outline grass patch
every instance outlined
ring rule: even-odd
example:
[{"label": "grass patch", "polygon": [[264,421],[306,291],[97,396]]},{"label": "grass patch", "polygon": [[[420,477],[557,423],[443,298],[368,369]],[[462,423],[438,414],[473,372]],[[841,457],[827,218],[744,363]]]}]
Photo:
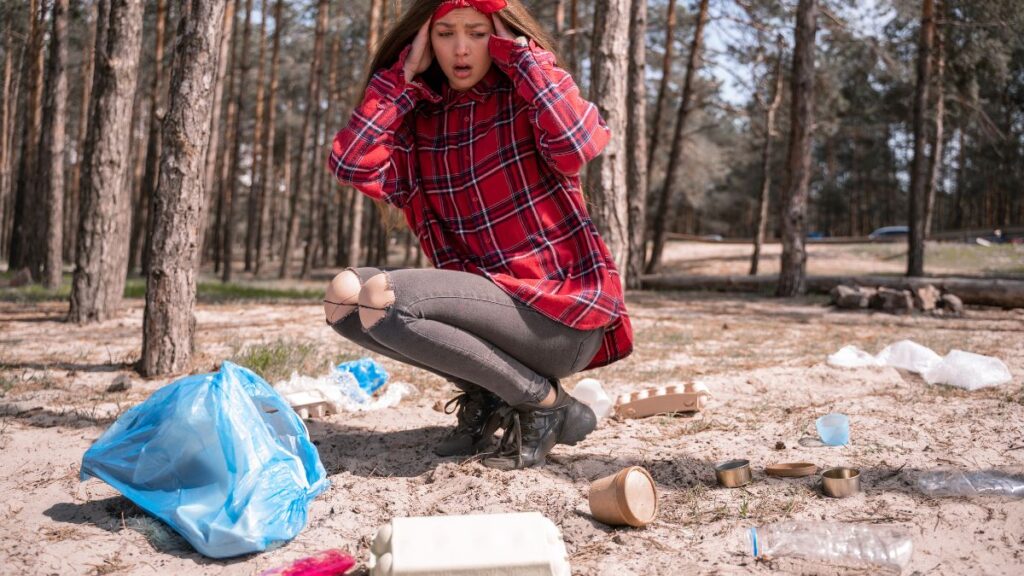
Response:
[{"label": "grass patch", "polygon": [[280,339],[272,342],[247,346],[236,351],[229,360],[250,369],[271,383],[289,378],[293,372],[313,376],[325,374],[328,367],[345,361],[354,360],[357,356],[327,352],[317,344],[310,342],[304,342],[284,339]]},{"label": "grass patch", "polygon": [[[202,282],[197,285],[197,300],[202,303],[225,303],[243,301],[319,301],[322,297],[322,290],[285,289],[234,283]],[[68,301],[71,293],[71,275],[66,275],[60,287],[54,290],[47,289],[38,284],[30,284],[22,286],[0,288],[0,302],[29,303],[60,301]],[[146,290],[146,279],[138,277],[129,277],[126,282],[124,293],[125,299],[144,299]]]}]

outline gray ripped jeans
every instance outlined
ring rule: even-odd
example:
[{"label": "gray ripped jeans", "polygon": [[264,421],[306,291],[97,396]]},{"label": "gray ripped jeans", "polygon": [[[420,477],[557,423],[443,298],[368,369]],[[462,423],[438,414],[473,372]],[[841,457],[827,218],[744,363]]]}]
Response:
[{"label": "gray ripped jeans", "polygon": [[365,328],[358,313],[350,313],[330,324],[342,336],[366,349],[442,376],[464,390],[479,386],[495,394],[511,406],[540,403],[552,389],[550,380],[563,378],[580,371],[589,364],[602,343],[603,329],[582,331],[558,323],[512,298],[486,278],[466,272],[430,269],[401,269],[385,270],[369,267],[349,269],[358,276],[360,285],[382,272],[387,275],[388,287],[394,292],[394,303],[384,308],[383,316]]}]

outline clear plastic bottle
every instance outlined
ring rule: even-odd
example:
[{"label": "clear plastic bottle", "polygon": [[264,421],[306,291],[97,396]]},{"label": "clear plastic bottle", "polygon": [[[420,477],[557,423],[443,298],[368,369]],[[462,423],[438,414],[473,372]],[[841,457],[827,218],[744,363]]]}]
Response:
[{"label": "clear plastic bottle", "polygon": [[923,473],[918,479],[917,485],[923,493],[932,496],[1000,496],[1020,498],[1024,498],[1024,475],[1015,475],[997,470],[968,471],[950,470],[938,470]]},{"label": "clear plastic bottle", "polygon": [[775,557],[790,556],[844,564],[872,565],[899,572],[909,564],[913,550],[912,540],[907,531],[895,526],[820,522],[791,521],[750,528],[749,537],[754,557]]}]

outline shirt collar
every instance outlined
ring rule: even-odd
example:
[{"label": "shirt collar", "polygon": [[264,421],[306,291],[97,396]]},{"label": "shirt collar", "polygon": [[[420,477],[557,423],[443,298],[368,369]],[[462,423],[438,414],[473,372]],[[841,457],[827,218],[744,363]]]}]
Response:
[{"label": "shirt collar", "polygon": [[469,98],[481,103],[502,81],[504,74],[496,66],[492,65],[484,77],[468,90],[458,91],[451,88],[446,79],[443,83],[442,88],[442,99],[445,104],[453,104],[461,101],[465,98]]}]

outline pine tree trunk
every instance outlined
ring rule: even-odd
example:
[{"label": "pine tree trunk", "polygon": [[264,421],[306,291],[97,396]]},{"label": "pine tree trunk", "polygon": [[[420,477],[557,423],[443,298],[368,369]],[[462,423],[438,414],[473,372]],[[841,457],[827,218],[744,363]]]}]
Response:
[{"label": "pine tree trunk", "polygon": [[647,17],[647,0],[633,0],[631,4],[629,31],[630,51],[628,73],[626,148],[627,152],[627,187],[626,191],[628,208],[627,263],[624,272],[625,285],[629,288],[639,289],[645,258],[646,200],[648,185],[648,174],[645,162],[647,157],[646,101],[645,76],[646,67],[645,40]]},{"label": "pine tree trunk", "polygon": [[808,189],[811,173],[811,152],[814,117],[814,67],[817,0],[800,0],[797,8],[793,65],[791,78],[790,136],[787,166],[788,180],[781,209],[782,241],[781,269],[776,294],[785,297],[797,296],[805,291],[806,275],[805,219]]},{"label": "pine tree trunk", "polygon": [[[285,130],[283,134],[282,161],[282,167],[280,180],[284,188],[281,194],[274,194],[272,197],[274,204],[273,214],[283,214],[291,193],[293,168],[292,170],[293,155],[291,149],[291,139],[289,131]],[[283,231],[280,222],[281,218],[271,218],[270,241],[271,252],[283,250]]]},{"label": "pine tree trunk", "polygon": [[297,237],[299,222],[299,194],[305,177],[304,166],[307,143],[312,144],[313,120],[314,107],[319,111],[319,106],[315,106],[320,90],[320,71],[324,48],[324,38],[327,25],[329,4],[328,0],[318,0],[317,17],[313,54],[306,102],[308,103],[304,116],[301,140],[299,144],[299,153],[294,186],[290,196],[289,213],[279,274],[279,278],[287,278],[289,271],[290,256]]},{"label": "pine tree trunk", "polygon": [[64,256],[66,261],[74,262],[76,250],[79,217],[81,180],[83,156],[88,126],[96,51],[96,40],[98,33],[100,0],[96,0],[92,6],[90,32],[85,48],[87,52],[81,77],[82,90],[79,111],[75,149],[75,160],[70,177],[65,214],[64,239],[65,237]]},{"label": "pine tree trunk", "polygon": [[253,159],[250,171],[250,192],[247,203],[247,219],[244,264],[244,270],[248,272],[254,269],[255,244],[257,236],[258,219],[260,213],[262,165],[263,149],[264,145],[263,136],[265,108],[265,86],[264,82],[266,47],[267,0],[261,1],[257,72],[256,77],[256,101],[253,140],[254,146]]},{"label": "pine tree trunk", "polygon": [[[204,204],[204,225],[200,233],[201,247],[200,266],[203,259],[209,251],[215,262],[216,270],[219,270],[220,257],[219,253],[220,245],[219,239],[220,233],[219,223],[221,219],[220,175],[224,161],[222,136],[224,129],[221,118],[232,92],[231,85],[227,86],[228,98],[224,99],[225,81],[232,82],[233,75],[227,75],[232,66],[232,52],[237,7],[240,0],[228,0],[223,17],[223,30],[219,47],[217,77],[213,98],[213,109],[211,115],[210,142],[208,146],[204,180],[205,184],[204,189],[206,197]],[[216,201],[215,218],[206,218]],[[213,232],[212,238],[206,239],[209,230]]]},{"label": "pine tree trunk", "polygon": [[935,48],[936,68],[935,88],[936,87],[934,119],[934,129],[931,136],[932,140],[928,171],[929,175],[926,185],[926,201],[924,227],[923,231],[925,240],[929,238],[932,232],[933,215],[935,208],[935,200],[938,188],[940,184],[941,168],[943,164],[944,130],[944,115],[945,111],[944,94],[945,68],[945,52],[944,33],[940,30],[936,30],[935,34],[936,44]]},{"label": "pine tree trunk", "polygon": [[219,38],[225,5],[225,0],[190,0],[190,10],[184,11],[178,29],[182,36],[177,44],[171,81],[169,110],[164,121],[162,151],[159,181],[153,205],[152,250],[147,282],[142,351],[138,371],[148,376],[181,372],[191,369],[196,322],[193,311],[196,299],[196,273],[199,257],[199,235],[203,225],[204,184],[211,111],[218,103],[212,99],[216,75]]},{"label": "pine tree trunk", "polygon": [[278,73],[281,31],[283,26],[283,0],[276,0],[274,8],[274,32],[270,70],[270,84],[267,95],[267,100],[261,162],[261,175],[258,190],[260,212],[257,224],[255,266],[254,272],[258,276],[262,269],[265,257],[264,245],[269,238],[265,238],[264,231],[265,224],[270,216],[270,209],[273,199],[277,197],[277,188],[274,176],[274,151],[276,108],[276,100],[278,88]]},{"label": "pine tree trunk", "polygon": [[651,141],[647,151],[648,155],[646,167],[649,185],[653,169],[655,153],[660,143],[662,116],[669,81],[671,77],[672,63],[674,43],[673,39],[676,20],[676,0],[669,0],[668,10],[666,18],[665,43],[665,50],[662,61],[662,73],[659,85],[653,119]]},{"label": "pine tree trunk", "polygon": [[102,321],[112,316],[120,308],[126,276],[131,191],[127,187],[130,165],[131,108],[137,79],[141,40],[143,4],[130,0],[111,0],[105,35],[105,47],[97,46],[96,80],[93,91],[95,97],[85,151],[82,195],[83,201],[69,319],[80,324]]},{"label": "pine tree trunk", "polygon": [[150,242],[147,237],[152,225],[150,210],[157,183],[160,158],[161,115],[163,114],[163,88],[165,31],[168,15],[166,0],[157,0],[156,9],[154,60],[154,71],[150,91],[150,102],[149,123],[146,146],[144,174],[142,178],[138,208],[135,212],[136,218],[132,228],[128,272],[132,273],[141,261],[142,275],[147,275],[148,256],[146,247]]},{"label": "pine tree trunk", "polygon": [[12,131],[11,122],[11,113],[14,106],[12,79],[14,65],[12,35],[13,22],[9,20],[5,26],[4,39],[4,68],[0,93],[0,260],[6,254],[7,244],[7,223],[11,218],[9,205],[10,193],[10,179],[11,139],[9,135]]},{"label": "pine tree trunk", "polygon": [[67,83],[65,69],[67,58],[67,33],[69,0],[54,0],[52,7],[50,44],[46,78],[45,100],[39,157],[40,161],[40,195],[46,206],[46,236],[43,285],[50,289],[58,289],[61,284],[63,268],[63,218],[65,173],[64,166],[66,135],[66,115]]},{"label": "pine tree trunk", "polygon": [[233,132],[230,154],[229,170],[223,190],[222,255],[222,282],[230,282],[233,274],[233,264],[235,199],[238,195],[241,143],[243,126],[242,119],[245,115],[245,101],[249,71],[249,43],[251,24],[252,0],[246,0],[244,21],[238,70],[238,81],[235,93]]},{"label": "pine tree trunk", "polygon": [[908,241],[909,245],[907,268],[907,276],[919,277],[924,274],[925,227],[927,206],[926,189],[928,176],[927,146],[928,138],[925,118],[928,106],[934,31],[934,0],[923,0],[922,7],[921,27],[918,50],[917,75],[913,113],[914,151],[910,177],[909,233]]},{"label": "pine tree trunk", "polygon": [[365,207],[365,203],[363,195],[354,189],[349,192],[352,196],[349,219],[350,225],[348,241],[348,246],[346,252],[348,256],[347,267],[357,267],[361,265],[361,253],[363,233],[363,218]]},{"label": "pine tree trunk", "polygon": [[[328,245],[323,229],[327,210],[326,191],[326,169],[315,169],[325,156],[321,149],[320,142],[326,140],[327,127],[332,109],[332,99],[328,98],[327,109],[323,112],[318,104],[314,116],[315,126],[310,161],[311,165],[309,187],[312,193],[310,216],[310,225],[307,231],[301,278],[308,279],[315,264],[317,253]],[[327,86],[332,87],[336,85],[336,57],[340,50],[339,35],[335,34],[326,68],[330,70]],[[324,85],[324,56],[321,56],[317,82],[321,89]],[[315,102],[320,102],[323,94],[317,93]]]},{"label": "pine tree trunk", "polygon": [[27,109],[26,118],[22,125],[21,151],[14,195],[14,228],[9,265],[9,270],[29,269],[34,280],[41,280],[43,267],[46,223],[43,202],[39,195],[39,160],[38,155],[42,118],[43,68],[43,18],[38,0],[31,0],[28,13],[29,21],[29,32],[26,59],[28,65],[23,68],[22,84],[25,92]]},{"label": "pine tree trunk", "polygon": [[665,182],[658,197],[657,207],[654,217],[651,255],[645,271],[649,274],[656,272],[660,268],[671,198],[675,195],[676,189],[682,185],[684,158],[684,136],[693,97],[693,85],[700,63],[700,55],[703,39],[703,33],[708,17],[708,0],[701,0],[694,36],[691,46],[680,105],[672,142]]},{"label": "pine tree trunk", "polygon": [[773,138],[776,132],[775,125],[775,116],[782,99],[783,81],[782,67],[783,55],[783,38],[779,36],[777,44],[777,56],[774,71],[774,92],[771,102],[765,107],[765,138],[762,148],[761,171],[761,185],[759,200],[757,228],[754,238],[754,248],[749,275],[757,276],[761,250],[765,240],[769,210],[771,183],[771,152]]},{"label": "pine tree trunk", "polygon": [[579,63],[579,38],[581,31],[579,25],[578,0],[570,0],[570,27],[571,31],[568,37],[568,47],[566,51],[568,52],[568,69],[574,75],[580,74]]}]

